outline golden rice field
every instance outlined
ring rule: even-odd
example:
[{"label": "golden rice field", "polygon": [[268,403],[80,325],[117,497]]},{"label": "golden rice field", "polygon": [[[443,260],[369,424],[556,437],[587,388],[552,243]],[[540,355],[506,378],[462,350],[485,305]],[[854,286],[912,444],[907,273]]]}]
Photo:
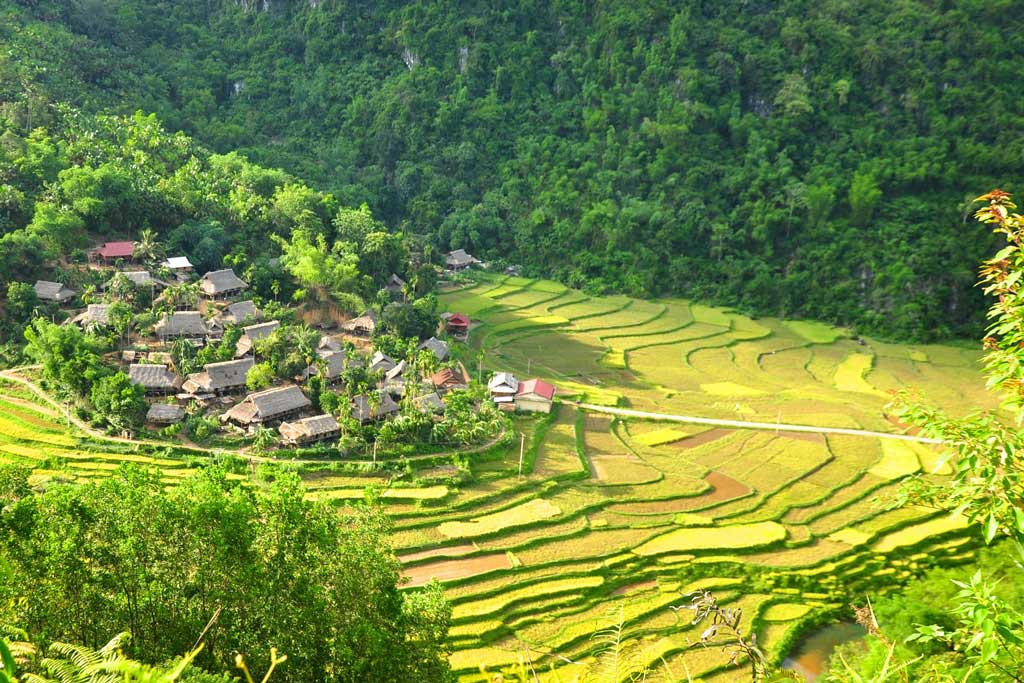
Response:
[{"label": "golden rice field", "polygon": [[[896,432],[882,410],[892,389],[914,386],[955,414],[992,405],[981,380],[978,350],[969,346],[901,345],[853,338],[845,331],[814,322],[758,319],[681,300],[640,301],[622,297],[592,297],[549,281],[488,277],[440,296],[444,308],[473,317],[470,346],[485,351],[484,368],[542,377],[556,384],[563,401],[550,417],[516,421],[531,445],[522,477],[518,476],[519,438],[507,453],[472,462],[473,481],[394,485],[386,478],[307,472],[309,496],[342,506],[375,482],[394,521],[393,542],[412,587],[438,579],[453,605],[452,666],[461,682],[490,681],[495,673],[529,661],[543,681],[571,681],[595,660],[594,633],[620,620],[640,662],[653,668],[652,680],[683,680],[744,681],[718,650],[691,647],[699,632],[671,608],[683,604],[690,590],[710,589],[726,604],[740,608],[772,658],[781,660],[794,637],[811,621],[839,614],[868,594],[897,589],[928,566],[969,561],[976,537],[963,523],[921,508],[887,509],[904,478],[918,472],[938,479],[936,449],[913,443],[858,436],[719,428],[619,417],[576,409],[571,400],[659,413]],[[19,402],[15,390],[0,383],[0,460],[30,463],[39,477],[58,476],[87,480],[128,459],[154,465],[171,484],[196,463],[145,449],[84,444],[44,408]]]}]

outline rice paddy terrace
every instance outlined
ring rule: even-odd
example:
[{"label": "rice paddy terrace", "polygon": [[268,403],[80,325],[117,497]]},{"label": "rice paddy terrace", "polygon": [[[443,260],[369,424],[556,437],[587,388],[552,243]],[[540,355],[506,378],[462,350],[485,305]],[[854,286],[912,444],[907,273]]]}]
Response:
[{"label": "rice paddy terrace", "polygon": [[[486,278],[441,296],[445,308],[472,316],[471,345],[484,351],[484,368],[540,376],[558,385],[564,402],[547,418],[515,418],[514,427],[526,437],[523,477],[518,477],[519,444],[471,461],[475,480],[460,487],[436,479],[420,487],[376,477],[395,524],[394,543],[412,587],[439,579],[454,606],[452,666],[464,682],[489,680],[488,672],[530,661],[542,676],[554,665],[564,682],[593,660],[595,632],[621,620],[637,662],[670,669],[675,678],[714,681],[744,680],[718,648],[691,647],[700,633],[672,609],[688,591],[708,587],[725,603],[739,608],[769,654],[780,660],[799,634],[879,591],[894,590],[928,566],[969,561],[976,540],[961,521],[924,508],[887,508],[902,479],[919,471],[939,479],[937,450],[927,444],[846,434],[727,428],[642,419],[581,409],[572,401],[665,414],[900,433],[882,412],[890,390],[911,385],[956,414],[992,404],[980,376],[979,351],[955,346],[906,346],[850,339],[845,332],[815,323],[755,319],[679,300],[641,301],[620,297],[590,297],[548,281]],[[170,485],[203,460],[203,452],[98,439],[65,426],[56,409],[22,386],[0,381],[0,461],[29,462],[39,477],[100,477],[126,460],[158,466]],[[327,471],[306,471],[310,495],[338,503],[360,496],[369,478]]]}]

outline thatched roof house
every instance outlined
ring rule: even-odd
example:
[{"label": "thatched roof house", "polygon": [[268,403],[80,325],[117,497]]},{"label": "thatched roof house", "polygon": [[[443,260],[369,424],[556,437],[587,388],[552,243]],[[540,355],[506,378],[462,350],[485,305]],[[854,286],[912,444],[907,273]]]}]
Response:
[{"label": "thatched roof house", "polygon": [[334,438],[340,433],[340,426],[337,419],[333,416],[328,414],[324,414],[289,422],[283,422],[278,429],[283,442],[290,445],[301,445]]},{"label": "thatched roof house", "polygon": [[237,404],[220,417],[225,421],[229,420],[243,426],[280,421],[294,416],[304,409],[310,406],[311,402],[296,385],[288,385],[249,394],[243,401]]},{"label": "thatched roof house", "polygon": [[224,269],[205,273],[199,281],[200,291],[206,296],[213,298],[231,296],[248,288],[248,284],[239,278],[232,269]]},{"label": "thatched roof house", "polygon": [[394,296],[402,296],[406,282],[397,275],[392,272],[385,285],[385,289]]},{"label": "thatched roof house", "polygon": [[451,271],[460,271],[482,262],[480,261],[462,249],[457,249],[448,253],[446,257],[446,268]]},{"label": "thatched roof house", "polygon": [[356,396],[352,401],[352,417],[364,425],[370,421],[384,419],[400,411],[399,405],[394,401],[388,393],[381,391],[377,393],[380,398],[380,405],[377,409],[373,407],[368,397],[364,395]]},{"label": "thatched roof house", "polygon": [[229,305],[214,318],[221,326],[229,324],[238,325],[248,320],[259,318],[259,311],[252,300],[246,300],[233,303]]},{"label": "thatched roof house", "polygon": [[183,391],[192,394],[224,393],[245,387],[248,370],[254,366],[254,361],[251,357],[237,360],[220,362],[207,364],[202,372],[189,374],[182,386]]},{"label": "thatched roof house", "polygon": [[137,363],[129,366],[128,376],[132,383],[142,386],[147,393],[171,393],[176,391],[182,384],[180,377],[162,364],[147,364]]},{"label": "thatched roof house", "polygon": [[350,334],[367,337],[371,336],[375,333],[378,321],[376,313],[372,310],[368,310],[360,316],[346,322],[341,325],[341,329]]},{"label": "thatched roof house", "polygon": [[426,413],[441,414],[445,411],[445,404],[437,392],[431,392],[417,397],[413,399],[413,403],[419,411]]},{"label": "thatched roof house", "polygon": [[343,371],[350,367],[362,367],[362,360],[357,357],[349,359],[344,351],[331,351],[333,352],[320,353],[320,361],[309,365],[300,375],[300,379],[304,380],[314,375],[321,375],[321,366],[324,371],[323,377],[330,382],[339,379]]},{"label": "thatched roof house", "polygon": [[434,374],[431,378],[432,383],[439,393],[443,393],[458,389],[467,389],[469,382],[469,377],[463,365],[459,364],[457,368],[445,368]]},{"label": "thatched roof house", "polygon": [[88,304],[86,310],[72,318],[70,322],[83,328],[87,328],[91,326],[108,326],[110,323],[110,304]]},{"label": "thatched roof house", "polygon": [[146,421],[155,424],[174,424],[183,420],[185,416],[185,412],[183,408],[177,405],[172,404],[154,403],[149,409],[146,416]]},{"label": "thatched roof house", "polygon": [[35,282],[33,289],[40,300],[61,303],[63,303],[71,299],[75,296],[76,292],[61,283],[49,281],[39,280]]},{"label": "thatched roof house", "polygon": [[378,351],[370,358],[368,369],[371,372],[382,372],[386,373],[393,369],[396,365],[395,361],[382,352]]},{"label": "thatched roof house", "polygon": [[440,362],[444,362],[449,357],[449,347],[445,342],[435,337],[431,337],[418,346],[418,350],[428,350],[434,353]]},{"label": "thatched roof house", "polygon": [[242,328],[242,335],[236,344],[235,357],[240,357],[246,355],[252,351],[256,342],[268,337],[281,326],[279,321],[276,320],[248,326]]},{"label": "thatched roof house", "polygon": [[178,311],[165,315],[154,327],[156,335],[162,339],[182,337],[189,338],[201,338],[209,335],[211,330],[198,311]]},{"label": "thatched roof house", "polygon": [[153,277],[148,271],[141,270],[139,271],[124,271],[117,273],[108,281],[102,287],[107,290],[118,277],[123,277],[137,287],[145,287],[164,288],[168,284]]}]

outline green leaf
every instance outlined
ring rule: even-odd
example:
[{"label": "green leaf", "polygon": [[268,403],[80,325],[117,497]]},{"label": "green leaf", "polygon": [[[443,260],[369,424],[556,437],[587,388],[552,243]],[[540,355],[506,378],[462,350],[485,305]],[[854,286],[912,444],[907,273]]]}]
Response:
[{"label": "green leaf", "polygon": [[0,670],[0,683],[6,683],[9,681],[13,681],[16,674],[16,665],[12,653],[4,640],[0,639],[0,664],[2,664],[2,670]]},{"label": "green leaf", "polygon": [[985,537],[986,543],[991,543],[998,531],[999,527],[998,521],[993,513],[990,513],[986,527]]}]

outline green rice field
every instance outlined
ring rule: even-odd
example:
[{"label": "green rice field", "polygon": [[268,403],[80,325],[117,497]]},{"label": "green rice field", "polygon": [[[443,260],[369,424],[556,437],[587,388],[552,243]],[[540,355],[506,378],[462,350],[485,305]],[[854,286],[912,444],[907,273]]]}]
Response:
[{"label": "green rice field", "polygon": [[[471,462],[472,481],[460,484],[423,477],[421,487],[374,476],[305,472],[310,496],[343,506],[374,482],[394,521],[393,541],[411,588],[440,580],[453,606],[452,665],[461,681],[490,681],[495,673],[528,662],[543,680],[571,681],[594,662],[594,633],[621,619],[639,661],[653,668],[659,681],[666,666],[676,680],[746,680],[718,649],[692,647],[700,632],[674,610],[691,590],[711,589],[722,603],[743,608],[744,620],[774,660],[780,661],[800,634],[862,602],[865,594],[896,590],[928,567],[970,561],[977,537],[963,523],[924,508],[889,509],[902,478],[918,473],[940,480],[937,449],[922,444],[861,436],[727,428],[616,416],[577,408],[572,401],[676,415],[899,432],[882,409],[894,389],[913,386],[955,414],[993,405],[980,377],[980,350],[974,346],[902,345],[852,338],[848,332],[818,323],[758,319],[681,300],[640,301],[622,297],[592,297],[549,281],[481,276],[476,283],[440,295],[444,308],[471,316],[470,351],[484,351],[484,368],[551,380],[562,399],[550,416],[515,420],[526,439],[523,475],[518,477],[519,443]],[[159,468],[168,484],[186,475],[198,460],[161,454],[161,449],[85,440],[11,384],[0,384],[0,462],[30,463],[39,479],[56,476],[84,480],[104,475],[123,461],[137,461]]]}]

